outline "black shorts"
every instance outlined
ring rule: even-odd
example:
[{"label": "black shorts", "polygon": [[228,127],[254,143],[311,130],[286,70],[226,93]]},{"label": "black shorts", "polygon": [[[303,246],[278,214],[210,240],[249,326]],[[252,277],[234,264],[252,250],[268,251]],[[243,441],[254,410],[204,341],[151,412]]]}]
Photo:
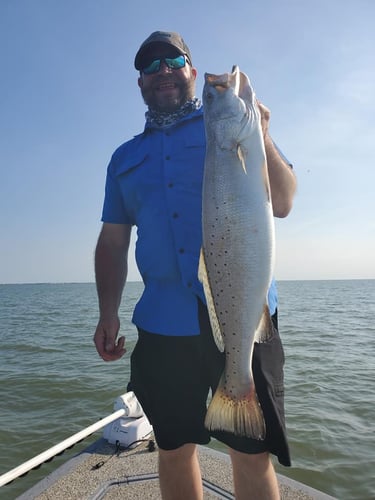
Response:
[{"label": "black shorts", "polygon": [[158,335],[138,329],[139,337],[131,357],[131,378],[128,389],[134,391],[153,427],[156,440],[160,449],[173,450],[187,443],[207,444],[212,436],[237,451],[254,454],[268,451],[277,456],[280,463],[287,466],[291,464],[285,428],[284,409],[284,389],[283,376],[284,354],[277,327],[277,313],[273,316],[274,336],[267,343],[255,344],[253,355],[253,373],[258,396],[264,415],[266,426],[266,435],[264,440],[258,440],[237,436],[227,432],[209,432],[204,426],[209,390],[215,391],[224,368],[225,354],[219,352],[213,340],[206,306],[199,302],[200,335],[187,337]]}]

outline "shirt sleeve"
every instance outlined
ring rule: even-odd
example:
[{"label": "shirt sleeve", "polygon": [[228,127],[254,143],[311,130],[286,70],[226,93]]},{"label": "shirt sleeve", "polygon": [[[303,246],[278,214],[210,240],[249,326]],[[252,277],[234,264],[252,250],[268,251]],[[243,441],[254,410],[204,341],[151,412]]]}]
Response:
[{"label": "shirt sleeve", "polygon": [[114,172],[113,163],[113,159],[108,167],[107,172],[105,188],[105,194],[101,220],[102,222],[118,224],[133,224],[129,216],[126,212],[119,182]]}]

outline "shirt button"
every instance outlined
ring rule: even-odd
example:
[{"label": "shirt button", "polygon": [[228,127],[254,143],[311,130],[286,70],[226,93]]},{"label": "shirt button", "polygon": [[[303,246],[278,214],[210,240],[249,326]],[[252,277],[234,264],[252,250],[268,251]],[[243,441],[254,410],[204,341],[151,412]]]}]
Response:
[{"label": "shirt button", "polygon": [[184,248],[180,248],[179,251],[180,254],[183,254],[185,252]]},{"label": "shirt button", "polygon": [[170,160],[170,155],[168,155],[164,158],[167,160]]},{"label": "shirt button", "polygon": [[173,183],[171,181],[169,184],[168,182],[168,187],[171,188],[173,187]]},{"label": "shirt button", "polygon": [[175,219],[179,217],[178,213],[174,212],[172,215],[173,218]]}]

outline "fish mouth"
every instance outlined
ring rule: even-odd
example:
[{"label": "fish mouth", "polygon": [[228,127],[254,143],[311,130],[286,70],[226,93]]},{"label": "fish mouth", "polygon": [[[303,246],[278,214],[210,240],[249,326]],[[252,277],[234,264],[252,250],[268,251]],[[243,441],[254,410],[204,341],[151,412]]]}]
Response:
[{"label": "fish mouth", "polygon": [[205,82],[206,83],[215,88],[217,91],[222,92],[228,90],[229,88],[233,88],[238,96],[240,84],[240,73],[238,65],[233,65],[231,73],[226,73],[218,75],[207,73],[204,74]]},{"label": "fish mouth", "polygon": [[207,83],[211,85],[213,87],[224,90],[229,88],[231,86],[230,83],[229,74],[217,75],[205,73],[205,79]]}]

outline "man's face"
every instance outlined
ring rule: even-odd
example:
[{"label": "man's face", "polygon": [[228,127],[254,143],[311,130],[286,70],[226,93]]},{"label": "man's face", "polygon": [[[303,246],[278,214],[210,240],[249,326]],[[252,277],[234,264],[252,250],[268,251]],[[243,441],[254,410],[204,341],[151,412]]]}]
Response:
[{"label": "man's face", "polygon": [[[159,72],[147,75],[141,72],[138,82],[144,101],[149,108],[156,111],[169,112],[175,111],[187,101],[193,98],[195,94],[195,81],[197,73],[195,68],[192,68],[188,62],[181,69],[171,69],[162,61]],[[164,44],[161,44],[151,48],[147,56],[147,61],[151,62],[152,60],[167,57],[173,58],[179,55],[174,48]]]}]

